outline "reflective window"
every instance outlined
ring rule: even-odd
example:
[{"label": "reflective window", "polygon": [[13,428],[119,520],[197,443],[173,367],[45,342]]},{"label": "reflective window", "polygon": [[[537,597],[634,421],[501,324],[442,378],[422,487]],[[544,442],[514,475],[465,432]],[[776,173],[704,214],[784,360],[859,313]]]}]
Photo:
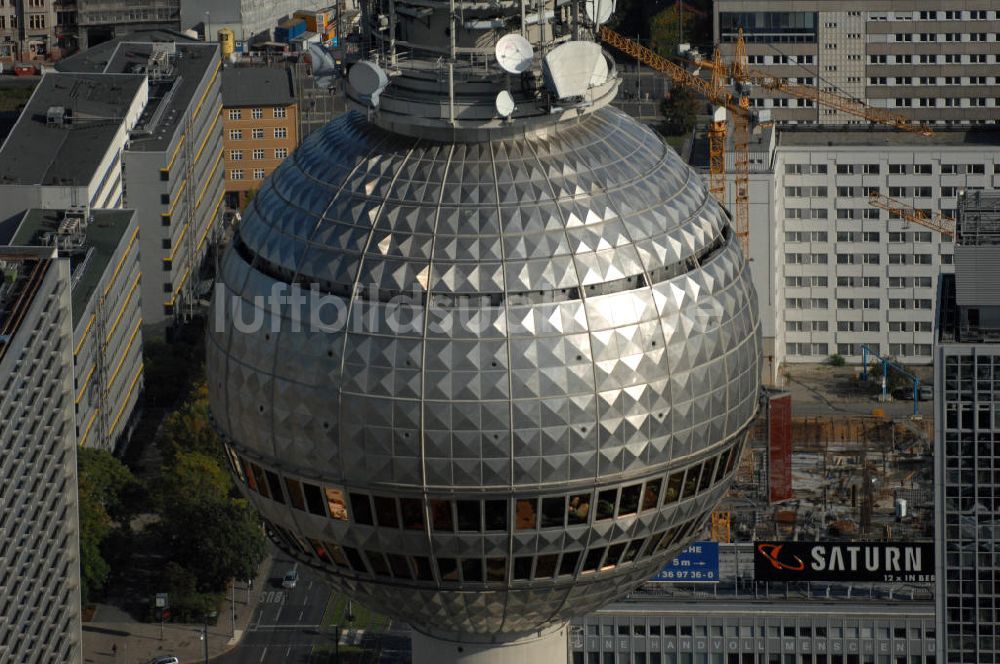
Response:
[{"label": "reflective window", "polygon": [[714,481],[716,483],[720,482],[724,476],[727,470],[729,457],[731,456],[732,448],[728,449],[720,457],[715,476]]},{"label": "reflective window", "polygon": [[642,483],[633,485],[622,488],[621,497],[619,508],[619,516],[635,514],[638,510],[642,488]]},{"label": "reflective window", "polygon": [[601,569],[609,569],[617,565],[621,557],[625,550],[626,543],[618,543],[609,547],[607,557]]},{"label": "reflective window", "polygon": [[638,538],[630,542],[621,561],[623,563],[633,562],[637,557],[645,541],[645,538]]},{"label": "reflective window", "polygon": [[365,553],[374,574],[384,576],[389,576],[390,574],[388,563],[382,553],[373,551],[366,551]]},{"label": "reflective window", "polygon": [[507,500],[485,500],[485,530],[490,531],[506,531],[508,522],[507,504]]},{"label": "reflective window", "polygon": [[344,494],[342,490],[326,487],[325,491],[328,509],[331,518],[344,521],[348,520],[348,513]]},{"label": "reflective window", "polygon": [[367,573],[368,571],[363,559],[358,551],[352,547],[345,547],[343,549],[346,555],[350,565],[356,572]]},{"label": "reflective window", "polygon": [[617,498],[617,489],[602,490],[598,495],[597,510],[595,519],[600,520],[611,519],[614,515],[615,505]]},{"label": "reflective window", "polygon": [[537,499],[518,499],[516,503],[516,529],[523,530],[534,529],[537,524]]},{"label": "reflective window", "polygon": [[486,566],[487,582],[501,582],[505,580],[506,576],[506,558],[486,558]]},{"label": "reflective window", "polygon": [[354,515],[354,521],[359,524],[368,525],[374,525],[374,520],[371,506],[369,498],[366,494],[359,494],[352,492],[349,494],[352,511]]},{"label": "reflective window", "polygon": [[459,531],[478,532],[481,530],[480,516],[480,501],[460,500],[456,502],[457,522]]},{"label": "reflective window", "polygon": [[597,547],[589,550],[584,560],[582,571],[584,573],[592,572],[596,571],[604,555],[605,548],[601,547]]},{"label": "reflective window", "polygon": [[454,532],[454,521],[450,501],[444,500],[431,500],[431,517],[434,531],[439,531]]},{"label": "reflective window", "polygon": [[326,516],[323,498],[318,486],[304,481],[302,485],[306,501],[307,507],[310,513],[321,516]]},{"label": "reflective window", "polygon": [[458,566],[456,560],[452,558],[437,558],[439,574],[442,581],[446,581],[459,582],[459,577]]},{"label": "reflective window", "polygon": [[514,580],[526,580],[530,579],[531,575],[533,558],[530,556],[519,556],[514,558]]},{"label": "reflective window", "polygon": [[256,479],[257,490],[259,491],[262,496],[269,498],[270,494],[266,482],[266,478],[261,468],[255,463],[251,463],[252,472]]},{"label": "reflective window", "polygon": [[659,499],[660,489],[662,482],[660,478],[647,483],[642,502],[642,510],[656,509]]},{"label": "reflective window", "polygon": [[410,498],[399,498],[403,526],[405,529],[414,530],[424,530],[424,515],[422,502],[418,499]]},{"label": "reflective window", "polygon": [[566,510],[565,496],[542,498],[542,516],[541,525],[543,528],[552,527],[561,527],[565,526]]},{"label": "reflective window", "polygon": [[332,564],[332,560],[327,553],[325,545],[317,540],[311,539],[307,539],[312,547],[315,554],[319,559],[328,564]]},{"label": "reflective window", "polygon": [[300,483],[294,479],[285,477],[286,489],[292,506],[298,510],[305,511],[306,509],[303,497]]},{"label": "reflective window", "polygon": [[569,525],[581,524],[586,523],[590,512],[591,494],[577,494],[570,497],[567,513],[567,517]]},{"label": "reflective window", "polygon": [[483,579],[482,560],[477,558],[472,559],[462,559],[462,570],[463,580],[468,583],[470,582],[481,583]]},{"label": "reflective window", "polygon": [[535,571],[535,578],[549,578],[555,576],[559,556],[554,554],[549,554],[547,555],[541,555],[538,557]]},{"label": "reflective window", "polygon": [[571,551],[569,552],[564,552],[562,558],[559,569],[559,575],[574,575],[581,552],[579,551]]},{"label": "reflective window", "polygon": [[348,561],[342,548],[335,543],[328,542],[324,542],[328,553],[336,565],[344,568],[348,567]]},{"label": "reflective window", "polygon": [[379,496],[373,496],[378,525],[382,527],[398,528],[399,524],[396,508],[396,504],[395,499],[389,497]]},{"label": "reflective window", "polygon": [[386,554],[392,573],[395,578],[410,580],[412,577],[408,564],[404,556],[396,554]]},{"label": "reflective window", "polygon": [[704,462],[703,470],[698,488],[699,491],[704,491],[708,489],[714,476],[716,464],[718,460],[717,457],[712,457]]},{"label": "reflective window", "polygon": [[251,464],[245,460],[241,460],[249,488],[256,492],[258,491],[256,479],[252,469]]},{"label": "reflective window", "polygon": [[665,505],[673,503],[679,500],[684,480],[684,470],[669,475],[663,501]]},{"label": "reflective window", "polygon": [[680,499],[685,499],[691,497],[696,492],[701,469],[699,464],[688,469],[683,491]]},{"label": "reflective window", "polygon": [[434,580],[429,558],[422,556],[415,556],[411,559],[413,560],[417,580],[424,581],[432,581]]}]

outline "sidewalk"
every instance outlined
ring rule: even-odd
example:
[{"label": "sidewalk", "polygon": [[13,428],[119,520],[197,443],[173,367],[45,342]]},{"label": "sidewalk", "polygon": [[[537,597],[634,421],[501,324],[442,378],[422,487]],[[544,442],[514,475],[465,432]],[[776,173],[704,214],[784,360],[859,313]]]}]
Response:
[{"label": "sidewalk", "polygon": [[[85,664],[145,664],[157,656],[174,655],[186,664],[204,661],[204,643],[201,639],[203,624],[164,623],[162,641],[160,623],[139,623],[112,605],[98,605],[94,620],[83,625],[83,651]],[[266,588],[273,561],[268,557],[261,563],[258,575],[248,595],[246,583],[235,583],[235,633],[233,629],[232,608],[232,588],[215,625],[208,628],[208,654],[211,659],[230,650],[238,644],[254,615],[261,591]]]}]

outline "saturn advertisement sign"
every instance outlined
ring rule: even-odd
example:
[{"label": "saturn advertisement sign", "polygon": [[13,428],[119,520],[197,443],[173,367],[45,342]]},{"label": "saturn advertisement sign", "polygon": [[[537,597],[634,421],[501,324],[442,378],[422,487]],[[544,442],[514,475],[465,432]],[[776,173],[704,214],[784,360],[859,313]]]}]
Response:
[{"label": "saturn advertisement sign", "polygon": [[860,542],[797,542],[756,542],[754,552],[755,580],[762,581],[803,582],[808,581],[851,582],[934,582],[934,548],[932,543]]}]

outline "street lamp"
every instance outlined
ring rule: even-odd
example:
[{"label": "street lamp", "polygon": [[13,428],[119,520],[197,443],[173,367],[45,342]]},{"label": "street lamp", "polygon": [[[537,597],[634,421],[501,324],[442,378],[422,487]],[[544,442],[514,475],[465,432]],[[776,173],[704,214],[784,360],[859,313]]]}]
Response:
[{"label": "street lamp", "polygon": [[210,37],[209,36],[211,31],[210,24],[210,11],[205,11],[204,14],[206,16],[205,27],[205,41],[206,43],[210,41]]},{"label": "street lamp", "polygon": [[208,634],[209,619],[217,617],[217,611],[213,610],[205,614],[202,634],[204,658],[204,664],[209,664]]}]

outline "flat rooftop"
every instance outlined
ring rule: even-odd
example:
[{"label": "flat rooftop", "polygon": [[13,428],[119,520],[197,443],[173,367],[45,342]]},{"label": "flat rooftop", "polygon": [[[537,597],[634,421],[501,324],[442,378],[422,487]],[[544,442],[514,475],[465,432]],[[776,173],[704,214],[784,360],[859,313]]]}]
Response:
[{"label": "flat rooftop", "polygon": [[11,340],[20,327],[24,316],[33,302],[39,287],[54,259],[53,250],[49,248],[36,247],[0,247],[0,360],[2,360]]},{"label": "flat rooftop", "polygon": [[[120,127],[122,119],[144,83],[145,77],[138,75],[107,76],[75,73],[53,73],[43,77],[7,139],[0,148],[0,184],[81,186],[89,183]],[[49,123],[47,117],[49,108],[60,107],[73,115],[65,124]]]},{"label": "flat rooftop", "polygon": [[[88,50],[60,61],[56,68],[62,71],[150,75],[149,103],[130,140],[130,151],[166,151],[190,107],[198,102],[194,97],[199,85],[207,73],[220,65],[219,49],[215,43],[207,44],[168,30],[152,30],[131,33],[125,37],[110,41]],[[150,60],[155,52],[176,54],[169,58],[169,65],[156,72],[150,71]]]},{"label": "flat rooftop", "polygon": [[929,136],[878,125],[867,126],[849,125],[842,128],[827,126],[794,125],[781,127],[778,133],[778,147],[840,147],[844,146],[875,147],[909,146],[913,147],[964,146],[1000,146],[1000,130],[987,128],[931,127],[934,133]]},{"label": "flat rooftop", "polygon": [[[128,241],[126,235],[134,214],[134,210],[110,209],[90,210],[91,220],[82,234],[82,246],[69,254],[71,269],[73,328],[77,326],[89,300],[93,295],[115,252],[123,241]],[[64,217],[64,211],[32,208],[27,211],[10,243],[17,246],[44,246],[44,234],[56,232]]]},{"label": "flat rooftop", "polygon": [[222,98],[224,107],[285,106],[295,102],[295,98],[290,67],[228,67],[222,71]]}]

